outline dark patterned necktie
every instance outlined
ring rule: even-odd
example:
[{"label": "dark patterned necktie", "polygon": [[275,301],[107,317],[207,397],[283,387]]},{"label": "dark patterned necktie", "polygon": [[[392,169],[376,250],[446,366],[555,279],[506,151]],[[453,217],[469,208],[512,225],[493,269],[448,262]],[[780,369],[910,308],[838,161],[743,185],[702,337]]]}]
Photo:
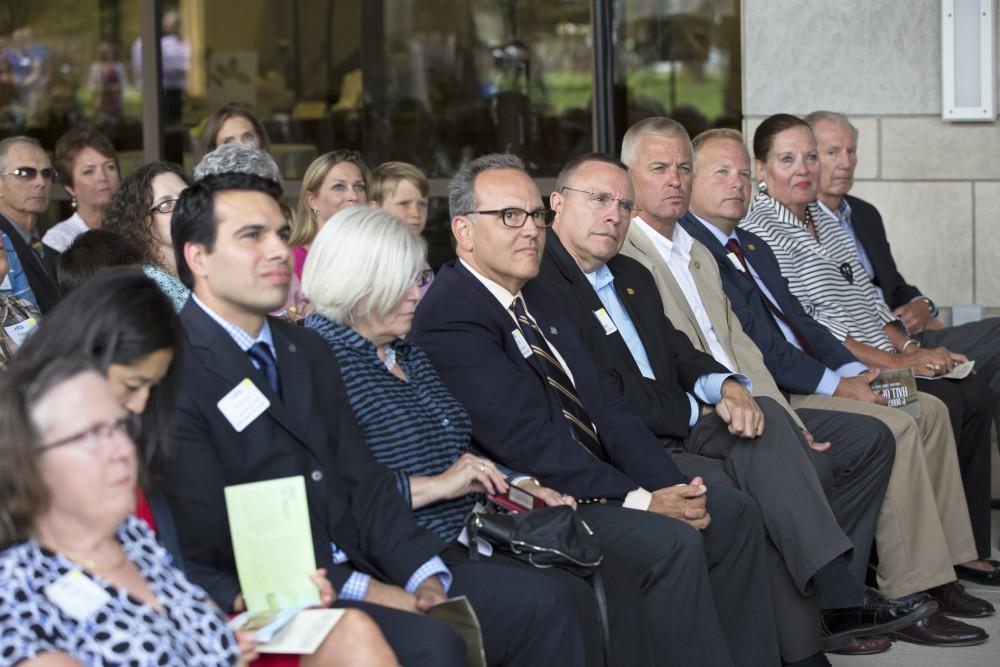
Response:
[{"label": "dark patterned necktie", "polygon": [[281,390],[276,361],[269,346],[265,343],[261,341],[256,343],[246,352],[255,363],[258,369],[265,377],[272,391],[280,397],[281,395]]},{"label": "dark patterned necktie", "polygon": [[556,358],[535,322],[527,313],[522,299],[517,297],[511,307],[521,332],[532,351],[541,364],[546,381],[551,391],[555,393],[573,439],[595,458],[601,461],[608,461],[608,457],[592,422],[575,390],[574,386],[562,364]]},{"label": "dark patterned necktie", "polygon": [[815,350],[798,326],[788,317],[770,300],[754,277],[746,260],[739,242],[735,239],[729,239],[725,245],[726,249],[733,253],[744,268],[744,274],[757,288],[766,305],[773,314],[790,329],[803,352],[813,358],[817,358]]}]

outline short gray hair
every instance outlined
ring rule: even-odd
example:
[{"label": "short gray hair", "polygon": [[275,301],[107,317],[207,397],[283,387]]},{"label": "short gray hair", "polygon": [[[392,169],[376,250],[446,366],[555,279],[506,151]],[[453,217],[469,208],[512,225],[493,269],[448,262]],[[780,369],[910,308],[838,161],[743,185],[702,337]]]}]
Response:
[{"label": "short gray hair", "polygon": [[0,169],[5,169],[7,166],[6,162],[8,152],[13,145],[20,143],[28,144],[33,146],[44,152],[42,144],[36,139],[32,137],[24,135],[19,135],[6,138],[0,141]]},{"label": "short gray hair", "polygon": [[846,126],[851,130],[854,140],[857,141],[859,133],[858,129],[851,123],[847,115],[837,112],[822,110],[818,110],[812,112],[803,118],[815,132],[817,124],[824,121]]},{"label": "short gray hair", "polygon": [[194,180],[199,181],[207,176],[225,173],[243,173],[256,175],[282,184],[282,180],[279,167],[271,155],[261,150],[245,144],[235,142],[221,145],[205,155],[195,167],[193,172]]},{"label": "short gray hair", "polygon": [[693,157],[693,149],[689,135],[683,125],[668,117],[651,117],[637,122],[628,129],[623,137],[621,149],[621,159],[629,168],[633,168],[638,158],[638,148],[641,140],[647,136],[658,136],[664,138],[673,138],[682,139],[687,145],[689,152]]},{"label": "short gray hair", "polygon": [[451,218],[473,211],[479,206],[474,187],[476,178],[481,174],[488,171],[506,169],[513,169],[528,175],[524,163],[518,156],[507,153],[494,153],[481,156],[465,164],[455,173],[449,185],[449,213]]},{"label": "short gray hair", "polygon": [[311,244],[302,275],[302,289],[317,312],[333,322],[349,326],[359,321],[385,316],[400,303],[424,267],[427,247],[425,241],[413,232],[406,223],[384,210],[353,204],[340,210],[323,226]]}]

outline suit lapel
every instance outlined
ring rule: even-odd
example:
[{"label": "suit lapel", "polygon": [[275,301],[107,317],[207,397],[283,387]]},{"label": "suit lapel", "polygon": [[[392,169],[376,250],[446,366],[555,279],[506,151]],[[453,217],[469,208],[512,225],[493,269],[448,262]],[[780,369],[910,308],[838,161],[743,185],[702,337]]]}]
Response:
[{"label": "suit lapel", "polygon": [[629,230],[626,241],[645,258],[644,263],[653,274],[660,279],[656,282],[660,285],[666,285],[668,292],[667,298],[671,298],[688,321],[688,329],[696,333],[699,340],[701,349],[709,349],[708,343],[704,338],[700,327],[687,299],[666,263],[653,244],[646,236],[644,232],[633,225]]},{"label": "suit lapel", "polygon": [[[188,330],[190,346],[201,350],[206,368],[224,380],[228,386],[234,387],[248,377],[271,403],[265,412],[294,437],[308,446],[299,424],[307,424],[309,420],[297,421],[286,406],[286,400],[293,398],[299,384],[309,377],[308,370],[296,369],[297,357],[287,349],[289,344],[283,336],[275,336],[275,342],[278,349],[278,364],[283,390],[288,387],[285,400],[275,394],[259,371],[253,366],[249,358],[220,326],[191,298],[182,310],[181,318]],[[298,400],[297,404],[308,405],[308,401]],[[291,368],[283,368],[283,359]],[[297,377],[290,374],[299,371]],[[279,338],[283,344],[277,345]]]}]

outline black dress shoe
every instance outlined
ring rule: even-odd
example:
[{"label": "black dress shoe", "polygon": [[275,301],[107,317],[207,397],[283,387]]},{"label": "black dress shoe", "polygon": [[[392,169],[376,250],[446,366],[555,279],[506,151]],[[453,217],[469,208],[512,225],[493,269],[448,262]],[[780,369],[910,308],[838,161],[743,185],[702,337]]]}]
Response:
[{"label": "black dress shoe", "polygon": [[934,613],[938,604],[932,600],[923,600],[915,604],[911,601],[901,602],[890,600],[871,588],[866,588],[862,606],[842,609],[823,610],[821,614],[821,625],[823,633],[823,650],[834,650],[849,644],[854,638],[885,634],[910,626]]},{"label": "black dress shoe", "polygon": [[968,593],[961,584],[956,581],[930,589],[927,593],[938,602],[940,612],[947,615],[968,618],[978,618],[990,616],[995,613],[995,609],[991,603]]},{"label": "black dress shoe", "polygon": [[853,643],[841,648],[832,650],[827,652],[842,655],[869,655],[881,653],[886,651],[891,647],[892,643],[890,639],[886,636],[875,636],[858,639]]},{"label": "black dress shoe", "polygon": [[994,570],[988,571],[980,570],[963,565],[956,565],[955,570],[959,578],[977,583],[982,585],[995,586],[1000,586],[1000,569],[997,568],[997,561],[986,561],[994,566]]},{"label": "black dress shoe", "polygon": [[889,634],[891,638],[922,645],[944,647],[951,647],[970,646],[984,643],[989,637],[985,630],[947,617],[939,613],[935,613],[913,625]]}]

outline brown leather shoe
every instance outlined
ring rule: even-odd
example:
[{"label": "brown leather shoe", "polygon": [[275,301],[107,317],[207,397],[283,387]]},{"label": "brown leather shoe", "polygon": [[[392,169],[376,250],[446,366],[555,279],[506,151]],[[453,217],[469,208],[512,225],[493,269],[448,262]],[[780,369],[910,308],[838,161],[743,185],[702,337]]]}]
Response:
[{"label": "brown leather shoe", "polygon": [[978,618],[990,616],[996,612],[992,604],[987,601],[969,594],[962,585],[956,581],[930,589],[926,592],[939,604],[939,612],[946,615],[967,618]]},{"label": "brown leather shoe", "polygon": [[868,655],[881,653],[887,651],[891,646],[892,642],[887,636],[875,636],[873,637],[861,638],[852,644],[835,650],[827,651],[827,653],[831,653],[843,655]]},{"label": "brown leather shoe", "polygon": [[951,619],[939,613],[935,613],[919,622],[888,635],[893,639],[897,639],[921,645],[944,647],[970,646],[984,643],[990,636],[981,628]]}]

